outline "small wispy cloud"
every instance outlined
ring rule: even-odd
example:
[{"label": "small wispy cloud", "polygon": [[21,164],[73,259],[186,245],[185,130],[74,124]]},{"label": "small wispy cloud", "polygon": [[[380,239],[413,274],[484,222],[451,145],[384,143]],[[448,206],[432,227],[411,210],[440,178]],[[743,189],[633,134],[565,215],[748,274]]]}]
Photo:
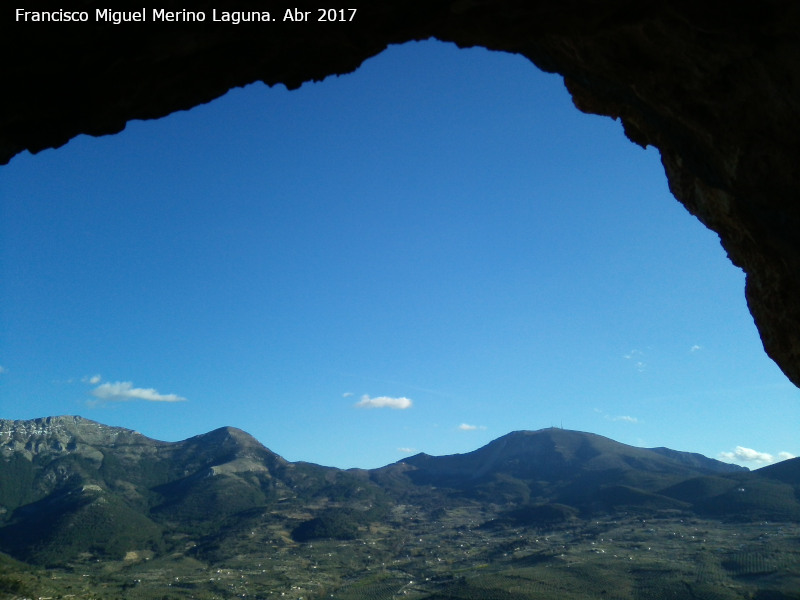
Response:
[{"label": "small wispy cloud", "polygon": [[624,415],[620,415],[622,416],[608,417],[608,418],[613,421],[618,421],[630,423],[638,423],[638,419],[635,417]]},{"label": "small wispy cloud", "polygon": [[0,374],[7,372],[7,369],[1,365],[0,366]]},{"label": "small wispy cloud", "polygon": [[88,384],[95,385],[99,384],[102,380],[102,377],[98,374],[91,376],[85,376],[81,378],[81,381]]},{"label": "small wispy cloud", "polygon": [[397,451],[405,454],[412,454],[417,452],[418,451],[414,448],[406,447],[397,448]]},{"label": "small wispy cloud", "polygon": [[613,416],[605,413],[605,411],[595,407],[594,412],[603,416],[605,420],[617,422],[638,423],[638,418],[628,415],[623,415]]},{"label": "small wispy cloud", "polygon": [[702,346],[695,344],[690,349],[690,353],[694,353],[699,351],[703,349]]},{"label": "small wispy cloud", "polygon": [[354,396],[354,393],[350,392],[346,392],[342,394],[342,398],[346,398]]},{"label": "small wispy cloud", "polygon": [[413,404],[411,399],[404,397],[392,397],[384,396],[372,398],[367,395],[363,395],[359,401],[354,406],[361,408],[389,408],[397,410],[403,410],[411,408]]},{"label": "small wispy cloud", "polygon": [[100,385],[90,393],[101,401],[110,402],[122,402],[138,400],[153,402],[181,402],[186,401],[186,398],[173,394],[160,394],[156,389],[150,388],[134,388],[132,382],[108,382]]},{"label": "small wispy cloud", "polygon": [[485,426],[471,425],[472,424],[462,423],[458,426],[458,429],[464,431],[485,430],[486,428]]},{"label": "small wispy cloud", "polygon": [[646,370],[646,364],[644,360],[644,353],[640,350],[634,349],[629,352],[623,355],[623,358],[633,363],[638,372],[643,372]]},{"label": "small wispy cloud", "polygon": [[[736,446],[733,452],[722,452],[718,455],[720,459],[735,462],[749,462],[761,464],[770,464],[776,461],[776,457],[771,454],[740,446]],[[790,452],[780,452],[777,457],[777,462],[795,457]]]}]

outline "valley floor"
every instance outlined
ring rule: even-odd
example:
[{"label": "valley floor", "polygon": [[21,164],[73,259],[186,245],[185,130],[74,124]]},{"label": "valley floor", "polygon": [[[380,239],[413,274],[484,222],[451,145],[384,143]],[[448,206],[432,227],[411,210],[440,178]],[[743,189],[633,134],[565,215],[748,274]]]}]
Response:
[{"label": "valley floor", "polygon": [[489,527],[484,509],[465,507],[442,511],[435,522],[412,507],[396,507],[387,523],[361,529],[358,540],[322,540],[298,544],[269,522],[227,538],[224,555],[237,557],[214,563],[212,548],[199,553],[196,540],[181,540],[169,556],[153,559],[147,551],[131,551],[120,561],[102,561],[88,554],[66,568],[51,570],[32,568],[10,560],[0,561],[0,597],[15,599],[117,598],[150,600],[235,598],[301,600],[320,598],[343,600],[441,600],[606,599],[659,600],[663,598],[783,600],[800,599],[800,523],[725,523],[666,513],[650,518],[628,515],[615,515],[589,521],[575,520],[548,527]]}]

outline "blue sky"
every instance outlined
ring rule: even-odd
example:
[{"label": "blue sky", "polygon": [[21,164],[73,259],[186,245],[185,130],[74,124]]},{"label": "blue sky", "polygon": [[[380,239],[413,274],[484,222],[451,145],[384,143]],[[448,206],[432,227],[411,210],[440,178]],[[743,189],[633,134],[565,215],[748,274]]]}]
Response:
[{"label": "blue sky", "polygon": [[257,84],[233,91],[215,102],[156,121],[130,123],[118,136],[77,138],[61,149],[16,157],[0,174],[0,418],[21,419],[71,413],[173,442],[228,424],[244,429],[285,458],[341,467],[378,467],[420,451],[436,455],[470,451],[510,431],[554,426],[593,432],[636,446],[668,446],[757,467],[799,453],[800,394],[764,353],[743,296],[744,274],[729,262],[717,239],[670,196],[657,151],[628,143],[618,122],[575,110],[559,76],[543,74],[522,57],[425,41],[391,48],[350,74],[289,91]]}]

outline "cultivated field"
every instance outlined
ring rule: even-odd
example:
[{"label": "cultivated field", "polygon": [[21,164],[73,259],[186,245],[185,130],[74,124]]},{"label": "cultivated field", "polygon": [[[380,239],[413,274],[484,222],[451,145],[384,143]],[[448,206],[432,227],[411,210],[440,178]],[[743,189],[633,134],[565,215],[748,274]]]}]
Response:
[{"label": "cultivated field", "polygon": [[[383,524],[360,528],[357,539],[296,542],[268,516],[251,521],[249,531],[234,531],[220,540],[173,540],[176,552],[156,560],[146,551],[128,553],[122,561],[101,560],[87,553],[66,568],[54,570],[34,569],[9,560],[0,563],[0,598],[119,598],[143,600],[249,598],[368,600],[430,600],[615,599],[660,600],[665,598],[783,600],[800,598],[800,523],[750,523],[722,522],[666,512],[645,517],[623,514],[588,520],[573,519],[550,527],[492,527],[492,511],[478,506],[434,511],[436,518],[410,506],[396,507]],[[237,558],[216,563],[214,544],[223,545],[226,557],[237,546]]]}]

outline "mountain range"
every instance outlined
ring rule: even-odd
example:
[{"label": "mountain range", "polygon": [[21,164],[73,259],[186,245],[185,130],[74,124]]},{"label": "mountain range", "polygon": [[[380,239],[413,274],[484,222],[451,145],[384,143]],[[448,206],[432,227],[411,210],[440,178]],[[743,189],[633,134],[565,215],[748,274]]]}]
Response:
[{"label": "mountain range", "polygon": [[353,539],[400,507],[410,506],[433,522],[441,511],[461,506],[480,507],[485,517],[482,527],[542,525],[622,512],[645,515],[674,514],[724,520],[800,520],[800,458],[752,471],[695,454],[662,448],[645,449],[625,445],[597,435],[554,428],[512,432],[472,452],[447,456],[419,454],[376,470],[339,469],[283,459],[243,431],[228,426],[178,442],[157,441],[131,430],[107,426],[74,415],[23,421],[0,420],[0,550],[18,560],[39,565],[62,565],[84,554],[115,558],[143,549],[155,556],[187,550],[213,560],[247,552],[245,538],[257,529],[275,543],[294,544],[321,538]]}]

